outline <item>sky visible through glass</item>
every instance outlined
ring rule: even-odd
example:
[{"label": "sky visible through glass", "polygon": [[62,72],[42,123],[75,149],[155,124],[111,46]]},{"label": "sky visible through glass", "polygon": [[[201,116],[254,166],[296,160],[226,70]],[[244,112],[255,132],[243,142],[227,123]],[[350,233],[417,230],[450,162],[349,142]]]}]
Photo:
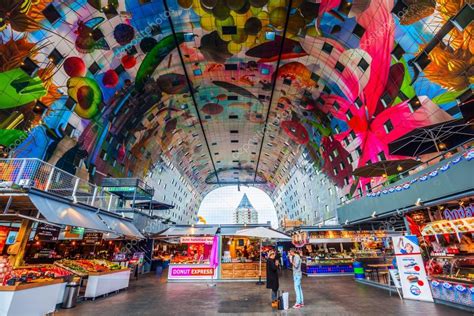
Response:
[{"label": "sky visible through glass", "polygon": [[245,192],[246,193],[251,203],[258,212],[259,223],[265,223],[269,220],[274,228],[278,226],[278,222],[275,208],[271,199],[266,193],[259,189],[252,187],[241,186],[239,192],[237,186],[226,186],[228,187],[219,188],[209,193],[203,200],[199,209],[198,215],[202,216],[208,224],[229,224],[233,223],[233,212],[240,202]]}]

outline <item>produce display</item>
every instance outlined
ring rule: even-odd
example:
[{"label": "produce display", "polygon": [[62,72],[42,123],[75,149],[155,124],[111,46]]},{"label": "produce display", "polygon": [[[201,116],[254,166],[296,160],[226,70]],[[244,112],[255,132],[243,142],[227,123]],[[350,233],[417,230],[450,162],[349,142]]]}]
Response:
[{"label": "produce display", "polygon": [[13,269],[9,263],[7,257],[0,257],[0,285],[4,286],[7,285],[13,286],[14,285],[29,283],[37,283],[50,281],[54,279],[67,278],[71,276],[71,272],[59,267],[52,265],[26,266],[17,269]]},{"label": "produce display", "polygon": [[65,259],[55,262],[55,264],[68,270],[78,275],[85,276],[92,272],[108,272],[122,269],[123,268],[119,265],[106,260],[84,260],[86,259],[78,260],[74,260]]},{"label": "produce display", "polygon": [[6,285],[7,279],[13,269],[9,263],[8,257],[4,256],[0,256],[0,285]]}]

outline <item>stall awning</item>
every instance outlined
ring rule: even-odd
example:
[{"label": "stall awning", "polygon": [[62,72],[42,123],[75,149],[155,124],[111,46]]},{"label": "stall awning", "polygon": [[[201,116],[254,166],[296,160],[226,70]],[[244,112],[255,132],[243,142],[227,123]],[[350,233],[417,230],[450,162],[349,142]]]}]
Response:
[{"label": "stall awning", "polygon": [[212,235],[216,235],[218,227],[171,227],[159,235],[164,236],[185,236]]},{"label": "stall awning", "polygon": [[122,219],[107,215],[103,213],[100,213],[99,216],[106,224],[112,231],[120,235],[133,238],[143,239],[144,237],[135,226],[134,224],[126,220],[122,220]]},{"label": "stall awning", "polygon": [[68,204],[49,198],[40,196],[33,194],[29,194],[29,198],[38,210],[49,222],[62,225],[81,227],[88,229],[106,232],[111,231],[103,222],[96,213],[79,207],[74,207]]}]

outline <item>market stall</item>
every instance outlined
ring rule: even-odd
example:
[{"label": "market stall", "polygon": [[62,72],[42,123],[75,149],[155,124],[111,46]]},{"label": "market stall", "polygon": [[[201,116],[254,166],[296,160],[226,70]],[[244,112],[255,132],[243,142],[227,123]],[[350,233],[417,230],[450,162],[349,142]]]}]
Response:
[{"label": "market stall", "polygon": [[78,276],[81,277],[81,288],[80,293],[86,298],[94,299],[100,296],[118,291],[128,287],[130,278],[130,269],[122,267],[121,265],[105,260],[74,260],[65,259],[55,262],[55,265],[65,269]]},{"label": "market stall", "polygon": [[168,280],[172,282],[181,281],[212,280],[217,279],[219,274],[219,262],[218,258],[219,240],[217,233],[218,227],[210,225],[198,226],[174,226],[161,233],[158,238],[172,241],[175,246],[169,252],[170,262],[168,269]]},{"label": "market stall", "polygon": [[[221,279],[242,280],[254,280],[258,279],[260,270],[259,263],[260,252],[259,245],[259,240],[255,238],[251,238],[243,236],[227,235],[222,237]],[[262,277],[266,277],[266,264],[262,262]]]},{"label": "market stall", "polygon": [[[303,252],[303,258],[302,270],[305,275],[309,277],[320,276],[333,276],[353,274],[354,270],[353,264],[355,260],[370,272],[372,271],[367,265],[385,262],[386,258],[382,256],[382,239],[386,234],[381,232],[357,231],[350,231],[332,227],[301,227],[292,233],[292,242],[294,246],[302,248]],[[369,278],[373,275],[368,275]]]},{"label": "market stall", "polygon": [[440,206],[434,212],[429,210],[408,215],[414,229],[418,223],[421,231],[421,241],[425,248],[426,266],[429,282],[435,302],[451,305],[474,312],[474,240],[473,236],[474,230],[474,204],[467,204],[453,206]]},{"label": "market stall", "polygon": [[14,269],[10,264],[7,257],[0,257],[0,315],[44,315],[55,311],[56,305],[62,303],[65,287],[67,281],[71,280],[72,274],[66,270],[52,265],[25,266]]}]

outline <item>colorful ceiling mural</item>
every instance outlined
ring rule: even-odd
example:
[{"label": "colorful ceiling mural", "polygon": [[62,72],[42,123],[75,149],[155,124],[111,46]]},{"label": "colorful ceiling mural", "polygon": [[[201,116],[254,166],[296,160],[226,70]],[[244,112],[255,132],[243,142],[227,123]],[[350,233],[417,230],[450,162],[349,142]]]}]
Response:
[{"label": "colorful ceiling mural", "polygon": [[220,184],[236,183],[257,185],[269,193],[287,181],[292,166],[303,151],[307,152],[316,168],[323,171],[346,193],[366,189],[371,179],[356,179],[351,172],[358,167],[381,160],[406,158],[389,154],[388,143],[417,128],[462,117],[456,99],[472,87],[474,77],[473,58],[474,49],[472,0],[117,0],[0,0],[0,147],[3,157],[40,158],[98,183],[102,177],[145,176],[166,158],[204,194]]}]

